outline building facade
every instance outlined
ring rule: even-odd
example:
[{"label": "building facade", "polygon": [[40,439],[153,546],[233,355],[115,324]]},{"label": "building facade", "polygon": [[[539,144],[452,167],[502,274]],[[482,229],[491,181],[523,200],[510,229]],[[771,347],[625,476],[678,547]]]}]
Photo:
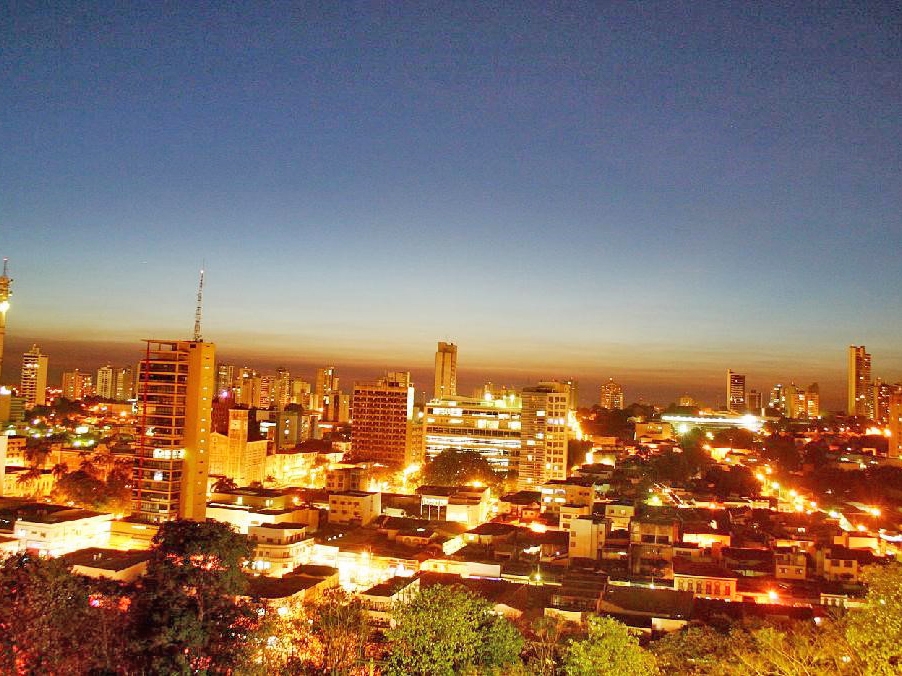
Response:
[{"label": "building facade", "polygon": [[871,370],[871,356],[866,350],[865,346],[853,346],[849,346],[848,359],[848,401],[847,408],[849,415],[865,417],[870,419],[874,418]]},{"label": "building facade", "polygon": [[742,413],[746,412],[748,407],[746,396],[746,376],[729,370],[727,372],[726,391],[727,410],[734,413]]},{"label": "building facade", "polygon": [[566,479],[567,473],[569,390],[568,385],[558,382],[544,382],[532,387],[527,387],[522,391],[521,436],[521,447],[515,452],[513,465],[517,472],[519,488],[532,490],[552,479]]},{"label": "building facade", "polygon": [[205,517],[210,438],[212,430],[212,401],[215,390],[215,344],[198,341],[173,341],[147,340],[145,356],[141,363],[138,384],[139,441],[135,457],[133,498],[135,515],[146,521],[159,522],[183,518],[203,521]]},{"label": "building facade", "polygon": [[32,349],[23,355],[22,369],[20,382],[21,390],[19,394],[25,401],[25,408],[30,409],[37,405],[46,405],[46,397],[48,366],[48,356],[41,353],[38,345],[33,345]]},{"label": "building facade", "polygon": [[625,400],[622,386],[610,379],[608,382],[603,384],[600,389],[600,406],[605,409],[612,410],[622,410],[625,406]]},{"label": "building facade", "polygon": [[376,382],[355,384],[352,405],[352,452],[357,459],[371,460],[398,466],[407,465],[413,460],[411,439],[413,422],[414,389],[412,385],[409,372],[390,372]]},{"label": "building facade", "polygon": [[487,397],[481,399],[464,397],[434,399],[426,404],[424,417],[425,456],[430,460],[445,450],[473,451],[482,454],[497,470],[507,470],[511,463],[511,458],[521,447],[521,419],[522,403],[520,397],[511,395],[496,399]]},{"label": "building facade", "polygon": [[434,389],[433,396],[436,399],[456,397],[457,346],[453,343],[439,341],[435,357]]}]

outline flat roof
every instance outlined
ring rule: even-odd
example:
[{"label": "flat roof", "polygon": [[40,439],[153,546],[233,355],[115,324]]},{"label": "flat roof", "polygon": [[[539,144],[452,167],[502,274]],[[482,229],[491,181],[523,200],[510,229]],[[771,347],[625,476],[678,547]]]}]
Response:
[{"label": "flat roof", "polygon": [[151,552],[147,550],[129,550],[125,551],[105,548],[98,548],[94,547],[80,550],[64,555],[64,560],[70,564],[106,570],[117,571],[123,570],[147,561],[151,558]]}]

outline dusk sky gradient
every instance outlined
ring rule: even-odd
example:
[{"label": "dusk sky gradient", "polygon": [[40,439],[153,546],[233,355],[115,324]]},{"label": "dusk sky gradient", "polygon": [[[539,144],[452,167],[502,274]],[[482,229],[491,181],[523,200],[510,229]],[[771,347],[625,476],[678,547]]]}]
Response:
[{"label": "dusk sky gradient", "polygon": [[376,377],[382,368],[428,369],[437,339],[458,342],[463,379],[523,382],[540,377],[579,378],[585,403],[596,400],[596,383],[612,375],[627,387],[627,397],[668,401],[684,390],[717,404],[727,367],[748,374],[750,388],[820,380],[827,405],[843,407],[847,345],[864,343],[874,356],[874,375],[902,380],[902,8],[893,3],[427,3],[13,3],[0,8],[0,255],[9,257],[14,280],[3,381],[18,373],[21,351],[37,341],[56,367],[96,367],[108,342],[113,361],[137,360],[141,339],[190,337],[198,270],[205,261],[204,333],[225,360],[263,365],[330,363]]}]

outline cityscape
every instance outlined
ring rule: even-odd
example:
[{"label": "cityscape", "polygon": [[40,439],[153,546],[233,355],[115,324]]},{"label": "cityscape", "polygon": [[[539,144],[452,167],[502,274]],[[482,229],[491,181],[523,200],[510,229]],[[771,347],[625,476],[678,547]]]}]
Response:
[{"label": "cityscape", "polygon": [[585,3],[336,5],[77,6],[8,8],[0,97],[11,113],[0,138],[9,151],[0,166],[0,370],[0,674],[661,675],[883,675],[902,671],[902,352],[899,348],[902,116],[898,115],[902,14],[890,5],[749,8],[671,3],[603,7]]}]

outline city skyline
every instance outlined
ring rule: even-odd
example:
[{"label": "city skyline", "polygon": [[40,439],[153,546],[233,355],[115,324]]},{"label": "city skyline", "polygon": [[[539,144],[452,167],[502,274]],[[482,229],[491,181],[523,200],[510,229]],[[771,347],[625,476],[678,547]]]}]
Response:
[{"label": "city skyline", "polygon": [[204,332],[225,360],[270,366],[334,364],[362,380],[396,368],[413,371],[418,390],[429,390],[429,363],[437,339],[461,345],[461,391],[485,378],[521,385],[549,378],[580,378],[584,403],[595,399],[588,389],[612,377],[625,386],[627,399],[674,400],[683,390],[714,404],[722,398],[725,369],[748,375],[748,388],[766,392],[775,382],[821,383],[825,409],[844,409],[846,346],[865,345],[874,357],[874,376],[902,380],[898,249],[902,241],[899,90],[900,12],[887,4],[853,8],[835,2],[807,8],[661,3],[651,7],[540,4],[376,7],[204,5],[161,10],[152,4],[86,10],[62,3],[50,8],[15,7],[1,26],[0,104],[7,113],[0,134],[0,255],[9,257],[13,288],[2,379],[15,383],[21,354],[36,342],[50,358],[51,381],[63,370],[135,361],[143,338],[190,338],[198,267],[206,261]]}]

